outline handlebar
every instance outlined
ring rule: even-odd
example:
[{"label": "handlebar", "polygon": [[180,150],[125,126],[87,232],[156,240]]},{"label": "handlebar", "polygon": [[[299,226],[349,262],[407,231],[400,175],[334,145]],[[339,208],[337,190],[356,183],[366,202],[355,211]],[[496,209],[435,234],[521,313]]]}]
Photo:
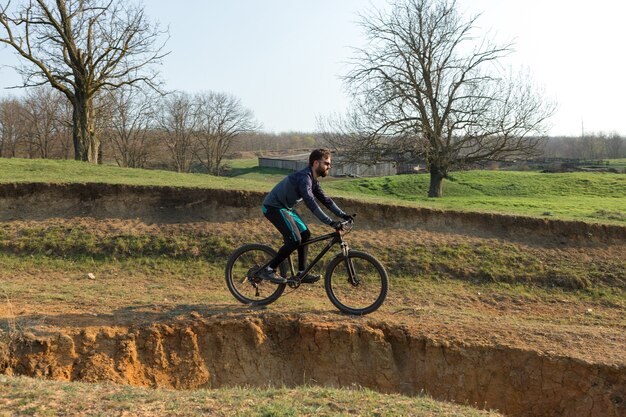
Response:
[{"label": "handlebar", "polygon": [[338,232],[342,232],[347,233],[351,231],[355,222],[355,220],[356,214],[352,214],[352,219],[350,219],[340,222],[340,228],[336,229]]},{"label": "handlebar", "polygon": [[345,226],[350,224],[354,224],[354,219],[348,219],[350,220],[346,220],[340,223],[342,224],[340,225]]}]

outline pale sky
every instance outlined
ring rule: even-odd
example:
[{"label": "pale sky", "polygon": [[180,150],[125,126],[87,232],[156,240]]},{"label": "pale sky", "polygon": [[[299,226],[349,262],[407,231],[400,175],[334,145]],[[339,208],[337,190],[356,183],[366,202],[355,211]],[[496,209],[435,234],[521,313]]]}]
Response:
[{"label": "pale sky", "polygon": [[[363,41],[358,14],[373,8],[388,8],[386,0],[172,0],[145,0],[146,13],[165,26],[169,25],[171,38],[166,46],[171,52],[160,69],[167,88],[191,92],[209,90],[229,92],[241,99],[243,105],[251,109],[266,132],[307,131],[316,131],[316,116],[345,111],[349,104],[340,77],[350,68],[345,64],[353,54],[350,47],[360,47]],[[528,68],[547,96],[557,101],[559,108],[551,123],[550,134],[579,136],[584,125],[585,132],[614,131],[626,136],[626,85],[622,77],[626,70],[625,37],[626,2],[611,0],[582,1],[578,0],[458,0],[458,7],[469,15],[483,13],[477,22],[481,33],[487,32],[501,42],[515,40],[515,52],[506,65]],[[20,94],[3,88],[20,83],[18,76],[10,68],[0,68],[0,95]],[[0,47],[0,64],[16,63],[11,49]]]}]

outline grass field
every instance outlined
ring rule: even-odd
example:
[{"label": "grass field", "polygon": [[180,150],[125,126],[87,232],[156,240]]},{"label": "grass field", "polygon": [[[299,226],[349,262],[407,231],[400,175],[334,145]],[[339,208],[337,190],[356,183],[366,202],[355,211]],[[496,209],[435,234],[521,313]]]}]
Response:
[{"label": "grass field", "polygon": [[[175,271],[183,272],[185,263],[190,269],[196,264],[213,265],[218,276],[225,260],[240,245],[250,241],[265,242],[276,247],[281,246],[278,237],[264,221],[259,226],[255,220],[223,223],[221,230],[213,230],[207,225],[204,230],[183,229],[155,231],[129,227],[128,230],[107,231],[107,222],[102,220],[81,224],[56,221],[30,225],[5,223],[0,225],[0,261],[7,254],[31,257],[34,263],[41,266],[63,260],[63,269],[72,270],[72,263],[97,262],[104,264],[120,261],[126,263],[124,268],[131,270],[139,266],[161,270],[163,263],[173,263]],[[355,246],[374,251],[394,277],[409,276],[418,268],[421,278],[435,280],[458,280],[480,283],[530,284],[538,287],[593,291],[604,286],[626,288],[626,273],[619,259],[612,259],[608,256],[591,265],[584,259],[555,257],[545,250],[508,243],[453,241],[430,241],[424,233],[418,242],[409,231],[396,231],[394,240],[386,239],[378,233],[359,230],[350,239]],[[6,270],[19,269],[17,265],[11,266],[0,263]],[[321,261],[320,268],[324,267],[326,260]],[[312,226],[313,233],[320,230]],[[205,276],[206,271],[196,273]]]},{"label": "grass field", "polygon": [[[145,306],[154,303],[173,309],[182,303],[190,305],[228,305],[235,301],[225,288],[223,273],[225,261],[234,249],[247,242],[264,242],[277,248],[281,241],[268,222],[259,222],[253,219],[215,224],[146,226],[132,221],[122,224],[116,219],[84,219],[80,221],[52,219],[48,221],[0,223],[0,275],[4,280],[0,295],[35,309],[52,310],[88,307],[89,311],[100,314],[133,306]],[[392,279],[392,288],[386,308],[392,311],[405,308],[408,302],[417,306],[429,305],[433,299],[442,305],[458,306],[459,300],[473,300],[478,293],[493,294],[505,300],[522,297],[525,303],[551,304],[552,300],[589,303],[595,311],[604,306],[617,309],[610,325],[626,326],[626,316],[619,317],[626,305],[626,265],[621,247],[568,247],[561,245],[513,242],[399,229],[395,230],[356,230],[347,237],[351,247],[372,253],[383,263]],[[298,297],[284,297],[279,304],[305,311],[332,308],[320,287],[301,289]],[[560,323],[582,323],[595,317],[566,316],[559,319]],[[316,268],[320,274],[333,256],[327,255]],[[318,242],[311,249],[311,257],[324,245]],[[96,279],[87,279],[88,272],[95,274]],[[99,302],[102,296],[107,297],[105,305]],[[319,233],[319,228],[312,226],[313,234]]]},{"label": "grass field", "polygon": [[626,158],[623,158],[619,159],[613,159],[608,161],[608,166],[612,168],[618,169],[622,169],[622,170],[626,169]]},{"label": "grass field", "polygon": [[[601,223],[626,224],[626,175],[607,173],[572,173],[552,174],[533,172],[487,171],[465,171],[452,173],[444,183],[444,198],[435,199],[426,197],[430,178],[426,175],[406,175],[372,178],[324,178],[324,189],[332,196],[340,196],[368,201],[443,209],[503,213],[561,219],[570,219]],[[7,159],[0,158],[0,182],[93,182],[164,186],[211,188],[268,191],[289,171],[256,167],[256,160],[234,160],[227,163],[227,177],[216,177],[203,174],[188,174],[165,171],[121,168],[109,166],[96,166],[80,162],[70,161]],[[623,160],[614,160],[615,164],[621,164]]]},{"label": "grass field", "polygon": [[86,163],[68,160],[47,160],[12,159],[0,158],[0,182],[34,182],[67,183],[76,182],[87,183],[92,182],[99,183],[160,186],[187,187],[254,190],[260,186],[267,187],[265,183],[251,179],[243,181],[229,178],[211,176],[204,174],[178,173],[170,171],[123,168],[106,165],[94,165]]},{"label": "grass field", "polygon": [[236,388],[184,391],[153,389],[114,385],[58,382],[0,376],[0,400],[0,416],[30,415],[39,416],[69,415],[76,416],[146,415],[153,416],[185,416],[196,415],[232,417],[256,416],[261,417],[337,416],[442,417],[463,417],[502,416],[498,413],[478,410],[467,407],[439,402],[425,397],[415,398],[398,395],[384,395],[365,389],[339,389],[315,387],[281,388]]},{"label": "grass field", "polygon": [[[0,293],[0,345],[4,335],[41,329],[66,329],[75,326],[148,326],[156,322],[166,322],[194,312],[202,317],[224,314],[291,314],[357,323],[371,318],[352,318],[339,315],[327,299],[321,282],[286,295],[266,309],[251,309],[236,302],[224,285],[223,268],[227,253],[245,241],[255,241],[272,234],[271,225],[251,220],[226,224],[140,226],[136,221],[121,225],[119,220],[67,220],[51,219],[46,221],[6,223],[0,229],[0,273],[3,283]],[[359,231],[348,235],[352,247],[369,251],[383,261],[391,277],[390,291],[383,307],[370,317],[393,326],[414,325],[427,333],[467,341],[477,337],[504,344],[519,343],[559,355],[584,355],[589,360],[619,356],[626,315],[624,252],[618,248],[526,244],[409,230]],[[178,391],[109,385],[44,381],[0,375],[0,415],[90,415],[347,416],[477,416],[497,414],[436,402],[428,398],[412,398],[399,395],[384,395],[360,388],[344,389],[314,387],[250,389],[244,388]]]},{"label": "grass field", "polygon": [[[571,242],[571,246],[520,238],[514,241],[414,230],[357,230],[348,237],[351,247],[375,254],[385,265],[392,279],[386,303],[372,317],[385,323],[414,325],[428,333],[464,341],[479,337],[499,343],[592,360],[619,360],[626,321],[626,273],[623,244],[599,245]],[[167,320],[194,311],[207,316],[233,311],[245,314],[247,307],[237,304],[224,285],[223,269],[228,253],[245,241],[263,241],[277,246],[280,241],[269,224],[255,219],[220,224],[146,225],[131,219],[51,219],[0,223],[0,340],[12,331],[28,332],[36,327],[72,327],[78,319],[102,325],[148,325],[156,320]],[[496,414],[433,401],[429,398],[379,394],[362,388],[342,389],[316,387],[248,389],[244,388],[180,391],[111,385],[56,382],[0,375],[0,415],[207,415],[230,416],[479,416]],[[422,175],[359,179],[324,179],[324,189],[331,195],[417,206],[523,214],[626,224],[626,176],[613,173],[543,174],[528,172],[473,171],[454,173],[445,184],[445,198],[435,200],[424,197],[429,177]],[[205,175],[126,169],[67,161],[0,159],[0,182],[93,182],[235,189],[267,191],[287,173],[281,170],[259,169],[252,160],[231,161],[227,179]],[[336,314],[320,283],[283,296],[268,308],[270,312],[330,317],[334,320],[352,320]]]},{"label": "grass field", "polygon": [[399,176],[348,180],[330,183],[327,188],[337,195],[366,196],[376,201],[385,202],[403,201],[427,207],[467,211],[494,212],[564,219],[573,219],[593,222],[626,223],[626,175],[603,173],[578,173],[546,174],[533,172],[473,171],[452,173],[450,179],[444,182],[444,197],[440,199],[426,198],[430,178],[426,175]]}]

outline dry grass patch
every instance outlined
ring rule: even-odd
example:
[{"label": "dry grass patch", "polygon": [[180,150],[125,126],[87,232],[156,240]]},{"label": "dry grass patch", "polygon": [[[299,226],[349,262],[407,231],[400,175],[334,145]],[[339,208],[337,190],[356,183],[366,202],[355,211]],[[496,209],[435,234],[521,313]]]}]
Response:
[{"label": "dry grass patch", "polygon": [[233,388],[209,390],[177,391],[102,384],[70,383],[38,380],[21,377],[0,376],[0,416],[26,415],[49,416],[63,415],[88,416],[132,415],[137,416],[180,416],[203,415],[231,417],[240,416],[278,417],[303,416],[369,416],[464,417],[501,416],[499,413],[473,409],[469,407],[439,402],[426,397],[408,397],[400,395],[384,395],[364,388],[340,389],[317,387],[277,388]]}]

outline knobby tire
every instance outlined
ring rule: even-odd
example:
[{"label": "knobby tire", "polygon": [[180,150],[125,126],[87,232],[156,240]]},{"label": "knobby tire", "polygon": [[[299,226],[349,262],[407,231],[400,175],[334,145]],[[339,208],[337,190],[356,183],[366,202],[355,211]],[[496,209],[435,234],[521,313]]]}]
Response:
[{"label": "knobby tire", "polygon": [[[266,281],[260,281],[255,284],[259,286],[259,296],[256,296],[256,290],[252,281],[248,277],[255,266],[259,267],[271,259],[276,255],[276,251],[267,245],[257,244],[246,244],[233,252],[227,262],[225,270],[225,278],[227,286],[232,295],[241,303],[256,306],[260,306],[267,305],[275,301],[281,296],[285,289],[286,284],[276,284]],[[280,265],[278,273],[282,276],[286,276],[287,272],[285,263]]]},{"label": "knobby tire", "polygon": [[[377,259],[368,253],[350,250],[347,258],[341,254],[335,257],[327,267],[325,277],[325,289],[328,297],[334,306],[343,312],[354,315],[362,315],[371,313],[377,310],[385,300],[388,290],[388,276],[384,267]],[[358,277],[361,281],[357,286],[349,282],[348,261],[351,261]]]}]

